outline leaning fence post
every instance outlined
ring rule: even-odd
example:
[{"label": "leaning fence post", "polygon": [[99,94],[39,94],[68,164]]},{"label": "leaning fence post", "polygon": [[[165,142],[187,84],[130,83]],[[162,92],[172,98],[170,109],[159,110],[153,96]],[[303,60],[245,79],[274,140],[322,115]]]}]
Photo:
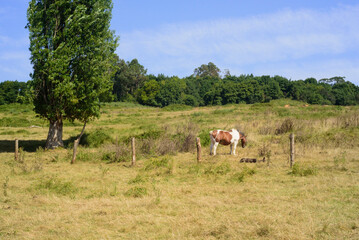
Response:
[{"label": "leaning fence post", "polygon": [[292,168],[294,163],[295,153],[294,139],[294,135],[292,132],[289,137],[290,139],[290,168]]},{"label": "leaning fence post", "polygon": [[132,161],[131,165],[134,166],[135,166],[136,162],[136,158],[135,145],[135,138],[133,137],[131,142],[132,148]]},{"label": "leaning fence post", "polygon": [[197,152],[197,163],[201,162],[201,147],[200,138],[198,137],[196,138]]},{"label": "leaning fence post", "polygon": [[18,139],[15,139],[15,161],[18,161],[18,147],[19,149],[18,145],[19,147],[18,143]]}]

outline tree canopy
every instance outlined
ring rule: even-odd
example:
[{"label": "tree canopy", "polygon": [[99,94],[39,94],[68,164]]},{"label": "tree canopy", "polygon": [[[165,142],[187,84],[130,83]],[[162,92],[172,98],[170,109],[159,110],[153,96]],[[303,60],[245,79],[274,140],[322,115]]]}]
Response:
[{"label": "tree canopy", "polygon": [[114,52],[117,46],[117,39],[114,34],[109,28],[111,18],[112,0],[30,0],[27,14],[30,43],[31,61],[33,65],[32,84],[34,91],[34,100],[35,112],[40,116],[50,121],[50,128],[46,146],[50,148],[63,145],[62,140],[62,123],[65,118],[72,121],[76,119],[85,122],[94,117],[99,117],[99,97],[104,93],[109,91],[111,87],[110,77],[113,72]]}]

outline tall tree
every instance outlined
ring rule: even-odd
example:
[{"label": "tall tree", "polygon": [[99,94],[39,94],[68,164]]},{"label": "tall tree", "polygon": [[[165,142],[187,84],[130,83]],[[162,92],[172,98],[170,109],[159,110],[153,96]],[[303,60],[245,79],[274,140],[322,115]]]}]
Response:
[{"label": "tall tree", "polygon": [[147,79],[147,75],[146,77],[147,70],[139,63],[137,59],[133,59],[130,63],[129,61],[126,62],[120,58],[117,62],[118,69],[115,74],[113,80],[114,83],[113,92],[115,95],[117,101],[122,101],[127,100],[132,98],[137,89],[143,86],[144,83]]},{"label": "tall tree", "polygon": [[199,67],[194,70],[194,76],[201,77],[220,77],[219,73],[221,72],[220,70],[214,63],[210,62],[206,65],[207,64],[203,64]]},{"label": "tall tree", "polygon": [[76,119],[84,122],[84,128],[88,120],[99,116],[99,96],[110,89],[111,85],[110,76],[112,74],[111,67],[118,39],[114,36],[114,32],[109,30],[111,17],[112,0],[31,0],[27,12],[31,57],[31,61],[33,65],[32,84],[34,91],[34,104],[36,113],[50,122],[49,130],[46,144],[46,148],[54,148],[63,145],[62,136],[64,119],[72,121]]}]

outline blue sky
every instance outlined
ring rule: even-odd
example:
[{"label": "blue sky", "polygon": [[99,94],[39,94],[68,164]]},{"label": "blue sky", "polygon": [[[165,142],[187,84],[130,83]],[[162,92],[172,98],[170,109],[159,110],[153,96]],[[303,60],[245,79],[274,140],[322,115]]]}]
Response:
[{"label": "blue sky", "polygon": [[[114,6],[111,28],[120,36],[120,44],[117,50],[118,57],[128,60],[135,58],[153,74],[175,75],[182,77],[191,75],[194,69],[204,63],[213,62],[222,70],[227,69],[234,75],[246,74],[263,75],[279,75],[295,80],[313,77],[318,79],[336,76],[345,76],[347,80],[359,85],[359,0],[280,0],[276,1],[252,0],[153,0],[149,1],[131,0],[113,0]],[[26,23],[27,0],[0,0],[0,81],[9,80],[27,81],[32,70],[30,62],[28,31],[24,27]]]}]

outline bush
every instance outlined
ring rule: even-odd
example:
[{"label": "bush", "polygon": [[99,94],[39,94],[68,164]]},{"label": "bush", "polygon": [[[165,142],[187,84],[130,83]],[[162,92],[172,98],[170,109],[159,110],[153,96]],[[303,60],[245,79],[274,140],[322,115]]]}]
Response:
[{"label": "bush", "polygon": [[104,130],[102,129],[98,129],[93,132],[88,133],[86,133],[82,136],[81,140],[81,144],[91,147],[98,147],[103,144],[103,143],[112,141],[112,140],[111,136]]},{"label": "bush", "polygon": [[280,127],[275,130],[275,133],[276,135],[285,134],[285,133],[293,131],[294,127],[294,123],[292,119],[287,118],[287,119],[284,120]]},{"label": "bush", "polygon": [[206,130],[202,130],[199,134],[200,139],[201,143],[201,145],[205,147],[205,146],[209,146],[211,142],[210,139],[209,132],[211,131],[208,129],[204,129]]}]

